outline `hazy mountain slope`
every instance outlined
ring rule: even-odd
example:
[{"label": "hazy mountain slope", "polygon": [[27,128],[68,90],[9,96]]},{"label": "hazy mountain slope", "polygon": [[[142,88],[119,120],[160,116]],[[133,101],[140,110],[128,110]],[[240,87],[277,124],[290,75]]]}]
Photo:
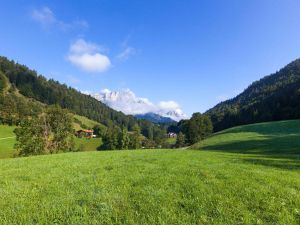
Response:
[{"label": "hazy mountain slope", "polygon": [[135,115],[136,118],[141,119],[147,120],[151,122],[159,124],[164,124],[175,123],[177,122],[171,119],[172,118],[162,116],[154,113],[146,113],[144,114],[139,114]]},{"label": "hazy mountain slope", "polygon": [[246,90],[236,97],[230,100],[220,103],[205,113],[212,117],[211,118],[214,125],[215,131],[217,131],[238,125],[247,124],[258,122],[300,118],[300,59],[298,59],[289,64],[279,71],[251,84]]}]

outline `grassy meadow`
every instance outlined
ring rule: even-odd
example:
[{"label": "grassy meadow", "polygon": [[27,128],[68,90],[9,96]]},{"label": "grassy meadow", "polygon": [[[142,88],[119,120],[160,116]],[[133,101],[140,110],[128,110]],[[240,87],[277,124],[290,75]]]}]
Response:
[{"label": "grassy meadow", "polygon": [[15,136],[14,132],[15,126],[0,125],[0,159],[3,158],[9,158],[13,157],[14,153],[14,146],[16,139],[15,141]]},{"label": "grassy meadow", "polygon": [[300,145],[299,141],[300,121],[283,121],[281,122],[257,124],[233,128],[219,133],[194,146],[197,150],[138,150],[72,153],[44,156],[0,160],[0,224],[164,224],[300,224]]}]

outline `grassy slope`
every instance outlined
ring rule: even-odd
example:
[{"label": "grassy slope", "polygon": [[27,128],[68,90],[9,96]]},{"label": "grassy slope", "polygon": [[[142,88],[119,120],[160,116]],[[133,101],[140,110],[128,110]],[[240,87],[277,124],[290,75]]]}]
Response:
[{"label": "grassy slope", "polygon": [[218,133],[207,139],[191,147],[194,149],[199,149],[213,151],[219,151],[235,153],[262,154],[260,155],[287,155],[287,157],[295,158],[299,159],[300,151],[300,120],[293,120],[289,121],[283,121],[267,123],[261,123],[237,127],[231,128]]},{"label": "grassy slope", "polygon": [[199,147],[205,150],[161,150],[121,151],[74,153],[26,158],[0,160],[0,224],[26,223],[93,224],[99,223],[106,224],[218,224],[300,224],[300,187],[299,128],[300,120],[239,127],[222,132],[204,141]]},{"label": "grassy slope", "polygon": [[0,159],[3,158],[8,158],[12,157],[14,153],[15,135],[13,131],[16,128],[13,126],[0,125]]},{"label": "grassy slope", "polygon": [[[74,118],[78,119],[83,124],[90,129],[91,129],[96,125],[102,126],[105,130],[105,126],[95,121],[89,119],[83,116],[75,115],[74,114]],[[77,130],[84,129],[79,125],[81,124],[74,123],[74,129]]]}]

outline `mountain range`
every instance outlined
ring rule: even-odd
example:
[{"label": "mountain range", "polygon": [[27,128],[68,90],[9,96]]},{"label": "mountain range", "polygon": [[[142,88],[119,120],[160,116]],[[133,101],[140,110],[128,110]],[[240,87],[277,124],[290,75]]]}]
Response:
[{"label": "mountain range", "polygon": [[91,96],[112,108],[118,111],[120,111],[128,115],[133,115],[140,118],[148,119],[151,121],[166,123],[164,121],[170,122],[179,121],[188,118],[183,112],[177,103],[173,101],[164,102],[160,102],[160,103],[156,105],[146,98],[137,97],[130,89],[126,89],[119,91],[111,91],[107,89],[103,89],[100,93],[85,93],[91,95]]}]

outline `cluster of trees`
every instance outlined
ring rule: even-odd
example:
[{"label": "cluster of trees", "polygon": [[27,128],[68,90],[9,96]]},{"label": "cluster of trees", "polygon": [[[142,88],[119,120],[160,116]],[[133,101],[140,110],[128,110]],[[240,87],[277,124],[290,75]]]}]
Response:
[{"label": "cluster of trees", "polygon": [[16,137],[17,141],[15,147],[17,149],[19,156],[24,156],[46,154],[50,154],[57,153],[61,151],[74,151],[75,149],[74,137],[73,122],[73,117],[66,111],[57,106],[55,107],[50,107],[38,116],[29,118],[22,120],[19,127],[15,129]]},{"label": "cluster of trees", "polygon": [[179,132],[177,136],[176,145],[174,146],[178,147],[182,147],[186,145],[191,145],[196,143],[202,140],[210,135],[213,131],[213,126],[209,116],[199,113],[194,113],[191,118],[190,120],[183,120],[178,123],[177,128],[173,127],[170,127],[170,129],[176,130]]},{"label": "cluster of trees", "polygon": [[143,136],[141,135],[139,126],[134,126],[133,131],[129,132],[125,128],[121,129],[117,127],[109,127],[106,132],[102,139],[103,143],[103,144],[100,149],[109,150],[120,150],[133,149],[137,149],[141,148]]},{"label": "cluster of trees", "polygon": [[299,58],[274,74],[265,77],[249,86],[246,90],[236,97],[227,101],[221,103],[206,112],[206,115],[210,116],[214,126],[215,131],[217,131],[238,125],[249,124],[251,123],[262,122],[291,119],[300,119],[300,60]]}]

